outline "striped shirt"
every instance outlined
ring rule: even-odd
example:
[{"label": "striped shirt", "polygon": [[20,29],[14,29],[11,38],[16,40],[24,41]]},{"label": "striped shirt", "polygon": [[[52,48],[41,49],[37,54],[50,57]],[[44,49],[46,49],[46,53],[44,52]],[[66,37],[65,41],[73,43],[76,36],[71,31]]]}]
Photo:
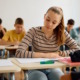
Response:
[{"label": "striped shirt", "polygon": [[[29,30],[26,34],[22,40],[22,42],[20,43],[18,48],[16,52],[16,57],[18,57],[25,58],[23,57],[28,57],[33,53],[29,53],[27,50],[29,45],[32,44],[33,50],[33,52],[45,52],[43,53],[54,52],[59,51],[60,47],[61,46],[58,46],[56,38],[56,34],[54,34],[51,38],[47,39],[45,34],[44,33],[43,31],[42,33],[41,27],[35,27],[37,28],[33,28],[29,29]],[[61,53],[65,53],[65,56],[68,56],[70,52],[72,52],[78,50],[79,50],[79,48],[75,41],[71,38],[69,34],[65,31],[64,33],[66,37],[65,44],[71,49],[69,50],[64,51]]]}]

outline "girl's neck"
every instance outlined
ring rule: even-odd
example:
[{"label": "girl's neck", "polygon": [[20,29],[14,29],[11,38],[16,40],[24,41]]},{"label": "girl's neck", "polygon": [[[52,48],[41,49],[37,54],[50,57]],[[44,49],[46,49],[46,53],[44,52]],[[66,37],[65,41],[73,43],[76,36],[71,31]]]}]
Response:
[{"label": "girl's neck", "polygon": [[47,38],[48,38],[52,37],[53,33],[53,29],[52,32],[50,29],[49,31],[44,27],[42,27],[42,33],[43,31]]}]

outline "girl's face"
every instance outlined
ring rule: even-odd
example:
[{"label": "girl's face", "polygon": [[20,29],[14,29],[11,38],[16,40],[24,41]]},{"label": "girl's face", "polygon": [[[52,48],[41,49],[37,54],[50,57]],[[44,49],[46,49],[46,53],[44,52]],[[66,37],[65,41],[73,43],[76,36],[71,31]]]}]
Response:
[{"label": "girl's face", "polygon": [[44,17],[44,26],[47,31],[52,31],[60,24],[61,18],[62,16],[59,14],[55,13],[55,12],[50,10],[50,11],[47,12]]}]

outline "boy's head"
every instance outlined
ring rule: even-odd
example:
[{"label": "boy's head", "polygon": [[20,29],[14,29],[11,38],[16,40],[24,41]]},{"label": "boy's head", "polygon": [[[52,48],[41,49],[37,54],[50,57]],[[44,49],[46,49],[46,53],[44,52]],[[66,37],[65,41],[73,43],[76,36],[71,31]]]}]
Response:
[{"label": "boy's head", "polygon": [[0,26],[2,23],[2,19],[0,17]]},{"label": "boy's head", "polygon": [[14,28],[15,26],[16,33],[20,34],[23,30],[24,24],[24,22],[22,18],[17,18],[15,21]]},{"label": "boy's head", "polygon": [[76,22],[72,19],[69,19],[67,23],[68,28],[71,30],[73,27],[75,23]]}]

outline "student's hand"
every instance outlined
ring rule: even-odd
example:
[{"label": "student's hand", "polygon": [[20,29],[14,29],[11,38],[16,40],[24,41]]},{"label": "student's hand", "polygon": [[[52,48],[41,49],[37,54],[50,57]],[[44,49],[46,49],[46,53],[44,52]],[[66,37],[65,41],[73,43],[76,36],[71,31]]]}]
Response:
[{"label": "student's hand", "polygon": [[[54,53],[47,53],[47,56],[45,57],[50,58],[61,58],[61,56],[58,56],[60,55],[56,52],[52,52]],[[45,52],[45,54],[46,54],[46,53]]]},{"label": "student's hand", "polygon": [[18,45],[20,43],[15,37],[14,41],[14,45]]},{"label": "student's hand", "polygon": [[19,43],[21,42],[17,41],[16,40],[15,45],[19,45]]},{"label": "student's hand", "polygon": [[11,42],[11,45],[19,45],[20,42],[18,41],[14,41],[16,42]]},{"label": "student's hand", "polygon": [[33,54],[34,59],[35,58],[61,58],[61,56],[59,56],[59,52],[47,53],[35,52]]}]

